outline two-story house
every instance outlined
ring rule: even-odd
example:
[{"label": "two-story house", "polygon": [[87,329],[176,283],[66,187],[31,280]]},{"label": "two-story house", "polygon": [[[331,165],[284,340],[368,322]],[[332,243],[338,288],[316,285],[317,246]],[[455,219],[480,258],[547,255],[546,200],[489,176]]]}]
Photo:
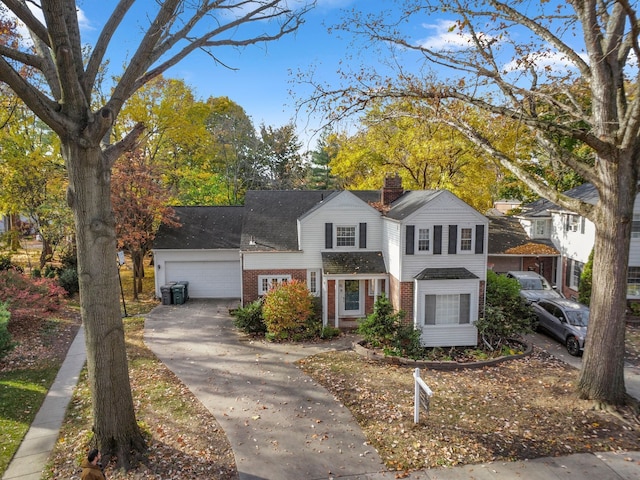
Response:
[{"label": "two-story house", "polygon": [[[560,253],[555,268],[555,276],[552,280],[567,298],[577,299],[578,295],[580,277],[584,266],[587,261],[595,243],[595,226],[591,221],[575,213],[558,206],[547,200],[539,200],[523,207],[522,212],[518,217],[530,236],[538,236],[549,238]],[[636,196],[629,257],[628,282],[628,291],[627,296],[630,301],[640,301],[640,202]],[[588,203],[595,204],[598,200],[598,192],[592,184],[587,183],[563,193],[569,196],[580,199]]]},{"label": "two-story house", "polygon": [[[384,292],[395,308],[405,310],[406,318],[422,330],[422,342],[428,346],[476,345],[477,333],[474,323],[482,312],[486,276],[488,219],[448,191],[403,191],[399,177],[386,178],[382,191],[247,191],[244,207],[176,207],[182,228],[161,227],[154,243],[154,258],[156,269],[156,293],[160,297],[160,286],[172,281],[189,281],[189,296],[210,298],[219,296],[214,287],[225,276],[232,285],[221,290],[224,296],[235,291],[244,305],[262,296],[276,283],[295,279],[306,282],[310,292],[321,299],[323,324],[343,328],[355,328],[357,320],[372,312],[375,299]],[[202,223],[198,226],[187,225],[194,221]]]}]

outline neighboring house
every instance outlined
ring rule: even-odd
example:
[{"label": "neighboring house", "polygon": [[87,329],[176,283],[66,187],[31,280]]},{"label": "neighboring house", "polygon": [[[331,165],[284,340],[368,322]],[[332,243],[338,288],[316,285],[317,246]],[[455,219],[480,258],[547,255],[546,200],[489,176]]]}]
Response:
[{"label": "neighboring house", "polygon": [[[518,218],[511,216],[489,216],[488,263],[488,268],[498,273],[505,273],[509,271],[533,271],[543,276],[551,283],[555,283],[556,271],[560,253],[549,237],[549,230],[543,222],[546,230],[533,228],[525,228]],[[544,232],[548,235],[534,235],[534,231]]]},{"label": "neighboring house", "polygon": [[[482,312],[486,277],[488,219],[448,191],[404,191],[398,176],[386,179],[382,191],[248,191],[244,207],[195,207],[213,211],[220,208],[236,208],[242,211],[242,227],[229,223],[233,219],[212,214],[219,221],[217,226],[205,225],[199,230],[190,227],[189,239],[199,235],[227,238],[229,229],[241,232],[239,246],[225,249],[225,254],[235,255],[241,274],[241,282],[229,277],[244,304],[257,299],[276,283],[296,279],[305,282],[312,293],[321,299],[323,324],[344,328],[355,328],[357,320],[372,312],[375,299],[384,292],[396,309],[405,310],[408,319],[422,330],[422,342],[428,346],[476,345],[477,331],[474,324]],[[176,229],[160,228],[154,247],[156,270],[156,294],[160,297],[160,286],[171,281],[188,280],[190,297],[197,297],[206,292],[208,297],[225,296],[196,284],[208,281],[205,276],[191,276],[190,267],[204,274],[201,263],[228,262],[227,256],[220,259],[212,240],[181,242],[182,230],[192,219],[183,218],[183,210],[194,207],[176,207],[183,227]],[[175,242],[167,242],[166,237],[175,238]],[[199,221],[209,221],[203,215]]]},{"label": "neighboring house", "polygon": [[[547,200],[539,200],[528,205],[523,206],[522,211],[518,218],[532,238],[549,238],[560,253],[555,268],[555,277],[552,281],[567,298],[577,299],[578,295],[580,277],[584,266],[587,261],[595,243],[595,226],[591,221],[573,212],[558,206]],[[632,301],[640,301],[640,204],[636,196],[629,257],[628,280],[628,299]],[[592,184],[587,183],[563,193],[569,196],[580,199],[588,203],[595,204],[598,200],[598,192]]]}]

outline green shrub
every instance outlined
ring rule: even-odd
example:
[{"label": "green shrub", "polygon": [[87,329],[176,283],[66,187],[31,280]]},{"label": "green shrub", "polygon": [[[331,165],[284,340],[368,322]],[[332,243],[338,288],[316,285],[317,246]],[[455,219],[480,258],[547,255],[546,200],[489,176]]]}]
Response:
[{"label": "green shrub", "polygon": [[10,314],[5,304],[0,303],[0,359],[2,359],[15,345],[8,330],[8,323],[10,318]]},{"label": "green shrub", "polygon": [[339,336],[341,333],[340,329],[329,325],[322,328],[320,336],[324,339],[330,339]]},{"label": "green shrub", "polygon": [[583,304],[589,306],[590,302],[592,288],[593,266],[593,249],[590,253],[587,263],[584,266],[580,276],[579,285],[579,290],[578,301]]},{"label": "green shrub", "polygon": [[357,332],[364,337],[365,341],[375,347],[389,346],[396,334],[399,324],[404,317],[404,313],[394,311],[390,301],[385,295],[381,295],[376,301],[374,305],[374,311],[358,323]]},{"label": "green shrub", "polygon": [[75,268],[65,268],[60,274],[58,280],[59,285],[64,288],[69,296],[73,295],[79,291],[79,283],[78,276],[77,272]]},{"label": "green shrub", "polygon": [[242,331],[248,334],[262,334],[266,333],[267,329],[262,316],[262,299],[259,299],[243,307],[241,307],[232,312],[233,320],[235,326]]},{"label": "green shrub", "polygon": [[312,316],[314,298],[309,291],[305,283],[293,280],[278,285],[267,292],[264,298],[262,311],[269,338],[278,340],[290,338],[294,333],[299,334],[305,332],[309,327],[309,320]]},{"label": "green shrub", "polygon": [[357,332],[362,335],[367,343],[376,348],[382,348],[386,355],[418,359],[425,353],[420,340],[421,332],[412,325],[404,323],[405,311],[395,312],[389,300],[385,295],[381,295],[376,301],[373,312],[364,319],[359,322]]},{"label": "green shrub", "polygon": [[25,270],[21,266],[14,264],[11,259],[11,256],[7,254],[2,254],[4,255],[0,255],[0,271],[6,271],[11,270],[16,271],[21,273]]},{"label": "green shrub", "polygon": [[519,283],[514,279],[499,275],[492,271],[487,271],[485,316],[479,319],[475,324],[482,339],[486,346],[495,350],[501,349],[504,342],[511,338],[517,338],[533,331],[536,323],[535,316],[532,309],[519,294],[520,288]]}]

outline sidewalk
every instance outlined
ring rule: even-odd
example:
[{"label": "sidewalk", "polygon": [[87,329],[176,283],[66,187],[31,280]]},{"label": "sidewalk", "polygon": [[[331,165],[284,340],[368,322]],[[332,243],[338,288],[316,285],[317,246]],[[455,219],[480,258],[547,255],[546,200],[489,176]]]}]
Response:
[{"label": "sidewalk", "polygon": [[66,410],[86,359],[84,336],[84,330],[81,326],[53,383],[42,405],[17,451],[3,476],[2,480],[16,479],[23,480],[40,480],[43,468],[57,440],[60,428],[64,419]]}]

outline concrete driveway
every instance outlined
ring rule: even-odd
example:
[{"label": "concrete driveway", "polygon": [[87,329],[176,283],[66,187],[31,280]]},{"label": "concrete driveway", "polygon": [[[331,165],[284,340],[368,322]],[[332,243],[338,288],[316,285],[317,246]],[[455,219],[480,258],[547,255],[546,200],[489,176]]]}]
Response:
[{"label": "concrete driveway", "polygon": [[[536,333],[526,336],[526,340],[541,348],[557,358],[574,367],[580,369],[582,365],[582,357],[577,357],[569,355],[565,346],[557,341],[553,338],[543,333]],[[637,399],[640,399],[640,368],[629,365],[625,365],[624,373],[625,381],[625,385],[627,393]]]},{"label": "concrete driveway", "polygon": [[190,300],[183,305],[159,306],[146,316],[145,340],[150,349],[170,368],[214,415],[227,435],[236,457],[237,466],[241,479],[311,480],[347,476],[354,479],[393,478],[385,469],[375,449],[369,445],[351,413],[328,392],[299,370],[293,363],[299,359],[322,351],[350,348],[352,339],[343,337],[337,342],[302,346],[269,344],[258,341],[248,341],[238,334],[228,313],[228,308],[237,306],[237,302],[220,300]]}]

